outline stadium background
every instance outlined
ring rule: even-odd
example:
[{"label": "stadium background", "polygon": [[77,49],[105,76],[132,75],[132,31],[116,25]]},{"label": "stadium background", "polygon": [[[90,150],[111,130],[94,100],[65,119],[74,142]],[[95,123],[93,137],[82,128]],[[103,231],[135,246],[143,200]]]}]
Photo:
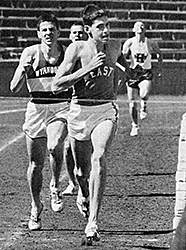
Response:
[{"label": "stadium background", "polygon": [[[25,47],[38,42],[36,30],[36,17],[40,15],[43,11],[51,11],[57,16],[60,22],[61,32],[60,41],[68,45],[69,41],[68,37],[71,24],[80,19],[81,12],[85,5],[89,3],[93,3],[105,6],[110,10],[111,28],[111,37],[119,39],[123,42],[133,35],[132,30],[133,25],[137,20],[141,20],[145,22],[147,26],[147,37],[155,39],[162,50],[164,58],[163,69],[163,73],[161,78],[157,78],[155,73],[152,94],[179,95],[185,94],[186,66],[185,67],[186,53],[186,1],[169,0],[153,0],[149,1],[139,0],[115,0],[91,1],[77,0],[73,1],[69,0],[55,0],[51,1],[45,0],[0,0],[0,65],[0,96],[29,96],[25,86],[18,94],[11,93],[9,89],[9,84],[18,62],[22,50]],[[154,57],[153,63],[154,71],[156,71],[156,61]],[[126,89],[124,87],[120,89],[120,93],[125,93]]]}]

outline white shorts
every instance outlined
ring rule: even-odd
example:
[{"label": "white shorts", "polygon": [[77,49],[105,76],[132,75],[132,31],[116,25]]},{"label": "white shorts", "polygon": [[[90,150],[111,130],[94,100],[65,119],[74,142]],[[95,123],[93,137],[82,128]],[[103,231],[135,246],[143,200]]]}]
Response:
[{"label": "white shorts", "polygon": [[88,106],[71,103],[69,115],[68,120],[68,126],[69,136],[81,141],[88,140],[90,140],[91,134],[93,130],[97,125],[106,120],[110,120],[114,123],[118,123],[117,122],[119,114],[118,111],[118,106],[114,103],[108,103],[100,105]]},{"label": "white shorts", "polygon": [[30,102],[28,102],[27,106],[27,110],[25,114],[25,122],[23,125],[23,130],[29,137],[34,138],[47,137],[46,130],[47,126],[51,123],[59,120],[67,124],[68,113],[69,111],[70,106],[68,102],[57,103],[53,104],[37,104]]}]

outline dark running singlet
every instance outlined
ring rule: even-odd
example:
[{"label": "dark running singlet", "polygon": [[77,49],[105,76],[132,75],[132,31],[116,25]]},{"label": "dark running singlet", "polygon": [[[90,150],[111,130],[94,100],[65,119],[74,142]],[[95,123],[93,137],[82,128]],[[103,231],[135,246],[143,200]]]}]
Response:
[{"label": "dark running singlet", "polygon": [[[116,66],[116,62],[119,54],[120,52],[120,44],[115,41],[110,41],[105,47],[106,59],[104,63],[101,67],[99,67],[92,71],[84,77],[84,79],[75,84],[73,89],[74,89],[72,96],[73,101],[74,100],[78,100],[77,102],[80,104],[88,105],[88,103],[93,106],[93,100],[96,100],[94,104],[99,104],[98,100],[99,101],[104,103],[107,101],[114,100],[114,86],[113,82],[114,76],[114,71]],[[79,67],[81,67],[81,63],[79,61]],[[81,99],[87,100],[87,102],[82,100],[82,102]]]},{"label": "dark running singlet", "polygon": [[27,84],[30,95],[30,101],[34,103],[43,104],[59,103],[60,102],[70,101],[72,92],[71,89],[66,91],[61,92],[58,94],[54,94],[51,90],[51,84],[59,66],[63,60],[64,58],[64,50],[66,49],[61,46],[61,53],[59,57],[59,58],[55,64],[50,63],[45,59],[41,50],[41,45],[36,45],[37,47],[37,52],[35,61],[34,61],[31,73],[31,75],[29,71],[28,79],[27,80]]}]

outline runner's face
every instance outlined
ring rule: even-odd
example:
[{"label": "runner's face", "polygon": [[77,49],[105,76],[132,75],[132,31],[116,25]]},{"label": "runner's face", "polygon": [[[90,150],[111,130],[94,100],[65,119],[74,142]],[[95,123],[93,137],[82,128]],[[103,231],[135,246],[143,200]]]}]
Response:
[{"label": "runner's face", "polygon": [[90,31],[94,40],[98,42],[105,43],[103,44],[108,43],[110,35],[110,25],[108,19],[108,17],[104,16],[100,17],[99,17],[94,20],[93,23],[90,27]]},{"label": "runner's face", "polygon": [[38,36],[41,40],[41,41],[49,46],[57,41],[57,40],[59,36],[59,30],[57,30],[57,28],[54,23],[46,21],[45,21],[40,24],[40,30],[38,32]]},{"label": "runner's face", "polygon": [[80,25],[75,25],[71,27],[70,38],[72,41],[72,42],[80,40],[83,40],[84,38],[84,28]]},{"label": "runner's face", "polygon": [[141,22],[137,23],[136,22],[135,28],[135,32],[138,33],[144,33],[145,31],[145,27],[143,23]]}]

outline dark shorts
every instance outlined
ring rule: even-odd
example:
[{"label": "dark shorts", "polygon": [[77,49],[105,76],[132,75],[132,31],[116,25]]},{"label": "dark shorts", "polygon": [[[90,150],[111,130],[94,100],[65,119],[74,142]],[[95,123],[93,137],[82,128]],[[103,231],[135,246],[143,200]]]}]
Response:
[{"label": "dark shorts", "polygon": [[136,69],[131,69],[132,71],[132,76],[134,77],[130,78],[127,78],[126,84],[128,87],[135,88],[139,88],[138,86],[140,82],[142,82],[144,80],[152,80],[153,76],[152,70],[150,69],[145,69],[139,68],[141,69],[137,68],[138,69],[134,68]]}]

